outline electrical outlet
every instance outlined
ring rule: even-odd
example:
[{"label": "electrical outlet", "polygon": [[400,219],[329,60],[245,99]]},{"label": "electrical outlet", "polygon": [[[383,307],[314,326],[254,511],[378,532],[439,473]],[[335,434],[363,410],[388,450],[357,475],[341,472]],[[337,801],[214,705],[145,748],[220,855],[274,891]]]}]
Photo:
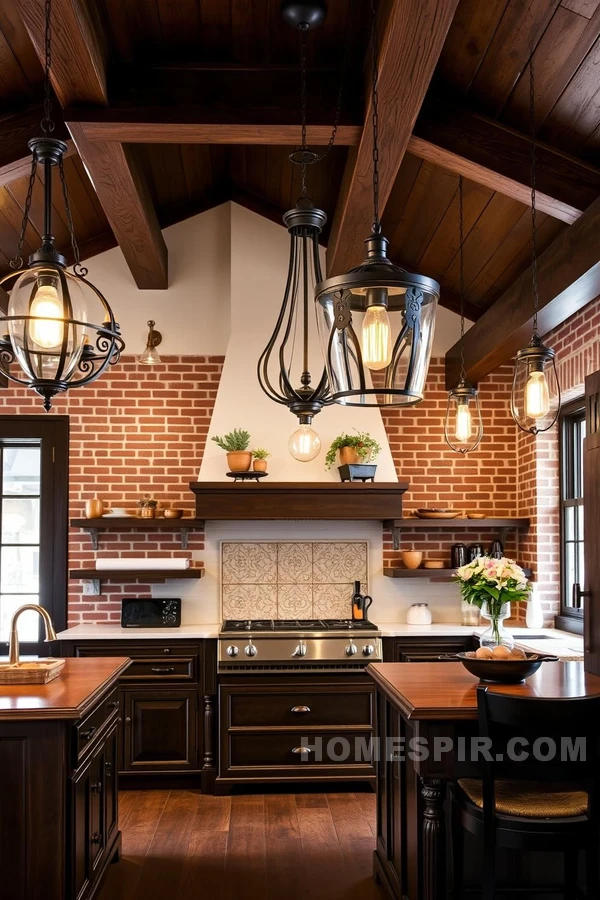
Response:
[{"label": "electrical outlet", "polygon": [[83,581],[83,594],[87,596],[96,596],[100,595],[100,581],[96,579],[91,580]]}]

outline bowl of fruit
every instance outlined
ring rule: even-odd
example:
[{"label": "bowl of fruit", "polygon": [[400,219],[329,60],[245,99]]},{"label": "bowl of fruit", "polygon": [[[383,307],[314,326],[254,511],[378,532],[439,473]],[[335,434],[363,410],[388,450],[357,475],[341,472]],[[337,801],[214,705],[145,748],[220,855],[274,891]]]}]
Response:
[{"label": "bowl of fruit", "polygon": [[463,652],[456,654],[453,658],[458,659],[469,672],[479,678],[482,682],[494,684],[515,684],[524,682],[526,678],[535,673],[545,661],[558,661],[558,656],[527,653],[519,648],[511,649],[504,645],[499,645],[492,648],[483,646],[474,651]]}]

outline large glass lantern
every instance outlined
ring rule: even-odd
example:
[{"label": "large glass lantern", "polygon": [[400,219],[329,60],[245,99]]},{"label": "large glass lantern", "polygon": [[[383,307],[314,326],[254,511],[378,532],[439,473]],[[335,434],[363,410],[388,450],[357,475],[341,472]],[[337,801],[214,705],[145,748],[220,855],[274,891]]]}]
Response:
[{"label": "large glass lantern", "polygon": [[367,254],[363,263],[343,275],[328,279],[317,285],[315,297],[319,331],[333,402],[350,406],[404,406],[422,401],[431,354],[437,305],[440,288],[436,281],[425,276],[412,274],[393,264],[387,256],[387,239],[374,231],[366,241]]},{"label": "large glass lantern", "polygon": [[556,367],[554,350],[544,345],[538,334],[534,333],[529,345],[517,353],[516,357],[511,398],[511,413],[516,423],[521,430],[534,434],[546,431],[554,425],[558,417],[560,409],[560,387]]}]

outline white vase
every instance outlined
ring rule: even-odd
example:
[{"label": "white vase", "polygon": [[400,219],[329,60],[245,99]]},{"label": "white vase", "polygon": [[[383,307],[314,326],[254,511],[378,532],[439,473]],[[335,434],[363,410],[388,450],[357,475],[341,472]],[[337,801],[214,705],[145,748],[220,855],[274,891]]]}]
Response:
[{"label": "white vase", "polygon": [[528,628],[535,629],[539,629],[544,627],[544,616],[541,601],[535,585],[530,594],[529,600],[527,604],[526,613],[526,624]]}]

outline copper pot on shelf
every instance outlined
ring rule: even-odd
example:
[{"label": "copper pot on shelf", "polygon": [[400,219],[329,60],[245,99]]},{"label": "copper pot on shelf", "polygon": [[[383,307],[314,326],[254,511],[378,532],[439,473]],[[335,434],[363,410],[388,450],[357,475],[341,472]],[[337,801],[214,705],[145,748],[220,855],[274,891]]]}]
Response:
[{"label": "copper pot on shelf", "polygon": [[92,498],[94,499],[87,500],[85,504],[85,514],[87,519],[94,519],[102,517],[104,510],[104,502],[97,498]]}]

